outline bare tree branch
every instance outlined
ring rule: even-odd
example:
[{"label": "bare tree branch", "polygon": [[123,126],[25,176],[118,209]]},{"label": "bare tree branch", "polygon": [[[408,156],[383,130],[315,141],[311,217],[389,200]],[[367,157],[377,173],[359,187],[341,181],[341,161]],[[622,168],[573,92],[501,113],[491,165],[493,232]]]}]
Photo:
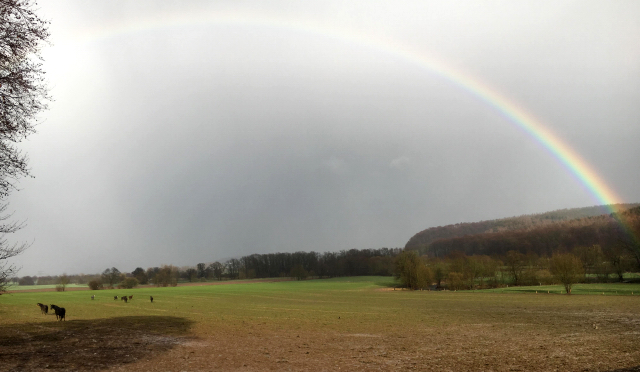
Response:
[{"label": "bare tree branch", "polygon": [[[27,165],[28,157],[19,150],[15,145],[34,132],[37,124],[37,115],[46,108],[50,99],[45,81],[40,50],[50,35],[48,29],[49,22],[43,20],[35,14],[35,0],[0,0],[0,199],[6,198],[16,187],[16,183],[19,178],[32,175]],[[7,279],[19,269],[5,261],[23,252],[28,248],[28,244],[8,243],[4,234],[15,232],[25,226],[22,222],[6,222],[0,224],[0,293],[6,289]],[[7,207],[6,203],[0,205],[0,221],[6,221],[13,215],[4,213]]]}]

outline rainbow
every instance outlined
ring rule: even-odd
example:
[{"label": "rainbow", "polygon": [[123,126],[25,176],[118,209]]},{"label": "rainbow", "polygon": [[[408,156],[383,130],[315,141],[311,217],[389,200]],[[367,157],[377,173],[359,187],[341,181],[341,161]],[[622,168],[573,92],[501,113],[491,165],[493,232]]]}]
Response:
[{"label": "rainbow", "polygon": [[307,20],[291,19],[271,15],[217,11],[205,11],[197,13],[170,14],[158,15],[151,18],[136,19],[135,22],[115,23],[107,27],[97,28],[76,37],[75,41],[82,44],[105,40],[123,35],[161,29],[200,26],[223,25],[274,28],[318,35],[369,48],[398,57],[411,64],[429,71],[452,83],[492,108],[539,143],[569,171],[592,195],[599,204],[607,205],[612,213],[617,211],[616,204],[621,203],[621,199],[583,158],[539,120],[517,104],[478,78],[465,73],[434,57],[400,41],[342,28],[338,26],[322,24]]}]

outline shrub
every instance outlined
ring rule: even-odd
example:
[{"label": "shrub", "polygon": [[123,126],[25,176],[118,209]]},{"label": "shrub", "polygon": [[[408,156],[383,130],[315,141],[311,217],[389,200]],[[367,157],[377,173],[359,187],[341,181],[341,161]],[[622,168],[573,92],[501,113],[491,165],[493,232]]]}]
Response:
[{"label": "shrub", "polygon": [[178,268],[172,265],[164,265],[156,274],[154,281],[157,287],[162,287],[173,286],[177,286],[178,276]]},{"label": "shrub", "polygon": [[554,254],[550,262],[550,271],[555,279],[564,285],[567,294],[570,294],[573,284],[577,283],[584,278],[584,271],[582,263],[577,257],[572,254]]},{"label": "shrub", "polygon": [[99,290],[103,289],[103,285],[100,281],[96,280],[92,280],[90,281],[89,281],[88,285],[91,290]]},{"label": "shrub", "polygon": [[401,283],[401,285],[414,290],[428,288],[433,281],[433,275],[431,271],[415,251],[404,251],[396,257],[396,270],[394,275]]},{"label": "shrub", "polygon": [[303,280],[307,278],[308,276],[308,272],[304,269],[302,265],[298,264],[292,267],[290,274],[290,276],[296,279],[297,280]]},{"label": "shrub", "polygon": [[136,287],[139,283],[137,279],[132,277],[129,277],[120,283],[118,287],[129,289]]},{"label": "shrub", "polygon": [[448,283],[449,290],[462,290],[464,287],[464,278],[463,274],[456,272],[450,272],[447,277],[447,285]]}]

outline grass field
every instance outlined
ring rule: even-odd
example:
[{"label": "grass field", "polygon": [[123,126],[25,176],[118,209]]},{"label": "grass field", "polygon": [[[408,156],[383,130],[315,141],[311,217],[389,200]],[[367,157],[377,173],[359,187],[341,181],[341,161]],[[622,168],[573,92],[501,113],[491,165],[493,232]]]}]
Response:
[{"label": "grass field", "polygon": [[[49,285],[11,285],[6,289],[9,291],[17,291],[32,290],[55,289],[57,285],[53,284]],[[89,289],[86,284],[70,284],[66,285],[66,289],[77,288],[82,288]]]},{"label": "grass field", "polygon": [[[391,278],[359,277],[321,280],[249,283],[92,291],[12,293],[0,296],[0,370],[91,370],[200,371],[223,370],[257,371],[270,370],[325,370],[542,371],[623,371],[640,370],[640,297],[629,292],[640,293],[640,285],[613,284],[576,286],[575,293],[628,291],[629,295],[559,295],[535,293],[537,286],[502,292],[479,291],[439,292],[393,290]],[[58,305],[67,308],[67,322],[56,322],[54,315],[42,316],[36,302]],[[132,302],[113,301],[113,295],[134,295]]]}]

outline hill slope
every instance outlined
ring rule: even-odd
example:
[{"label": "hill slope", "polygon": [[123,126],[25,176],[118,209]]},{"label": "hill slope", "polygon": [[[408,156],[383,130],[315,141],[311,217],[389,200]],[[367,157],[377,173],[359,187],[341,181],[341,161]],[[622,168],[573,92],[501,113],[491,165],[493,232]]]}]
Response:
[{"label": "hill slope", "polygon": [[[599,216],[608,215],[611,209],[608,205],[557,210],[539,214],[526,215],[514,217],[469,223],[460,223],[452,225],[441,226],[429,228],[414,235],[405,245],[405,249],[417,250],[423,254],[429,252],[429,246],[434,242],[438,240],[460,238],[472,235],[513,231],[525,232],[556,224],[562,224],[568,221],[584,219]],[[618,204],[614,206],[621,212],[640,206],[640,203],[631,203],[627,204]]]}]

